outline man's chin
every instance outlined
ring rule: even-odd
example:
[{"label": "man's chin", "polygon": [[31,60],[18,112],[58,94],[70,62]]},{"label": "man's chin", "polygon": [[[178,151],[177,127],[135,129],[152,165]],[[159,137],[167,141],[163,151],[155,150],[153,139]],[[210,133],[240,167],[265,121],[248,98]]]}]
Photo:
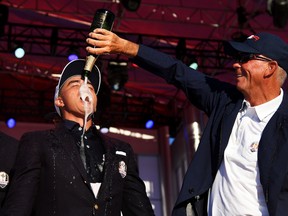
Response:
[{"label": "man's chin", "polygon": [[237,90],[241,92],[244,92],[245,89],[241,83],[242,82],[237,82],[236,85]]}]

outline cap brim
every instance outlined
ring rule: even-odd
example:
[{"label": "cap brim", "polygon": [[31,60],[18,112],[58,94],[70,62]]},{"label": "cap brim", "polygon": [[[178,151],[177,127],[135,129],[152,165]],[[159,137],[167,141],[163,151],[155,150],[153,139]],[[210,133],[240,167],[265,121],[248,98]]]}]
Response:
[{"label": "cap brim", "polygon": [[239,54],[240,53],[248,53],[259,54],[261,53],[257,50],[253,48],[245,43],[241,42],[229,41],[225,41],[224,44],[224,51],[227,55],[234,56]]},{"label": "cap brim", "polygon": [[[67,64],[62,71],[61,75],[58,85],[60,90],[61,88],[67,79],[73,76],[77,75],[81,75],[83,74],[83,70],[86,62],[86,60],[82,59],[79,59],[72,61]],[[97,66],[95,65],[94,65],[91,72],[89,73],[88,78],[89,80],[92,84],[96,93],[97,94],[99,90],[101,81],[101,75],[99,70]]]}]

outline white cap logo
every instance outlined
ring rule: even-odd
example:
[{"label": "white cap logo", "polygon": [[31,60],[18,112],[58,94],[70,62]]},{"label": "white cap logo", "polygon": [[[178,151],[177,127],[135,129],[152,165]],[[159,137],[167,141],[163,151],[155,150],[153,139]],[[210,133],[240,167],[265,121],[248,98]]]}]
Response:
[{"label": "white cap logo", "polygon": [[254,35],[249,36],[247,39],[253,39],[255,41],[259,40],[260,38],[261,37]]}]

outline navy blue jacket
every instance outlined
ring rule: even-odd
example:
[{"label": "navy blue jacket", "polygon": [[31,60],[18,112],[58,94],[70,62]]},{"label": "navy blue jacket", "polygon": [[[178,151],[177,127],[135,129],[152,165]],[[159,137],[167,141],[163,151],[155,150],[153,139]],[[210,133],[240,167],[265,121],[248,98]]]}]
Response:
[{"label": "navy blue jacket", "polygon": [[[188,202],[192,202],[194,211],[199,215],[207,215],[206,207],[208,191],[211,187],[218,169],[223,159],[223,155],[235,120],[243,101],[243,95],[232,85],[212,78],[198,71],[192,69],[181,62],[165,54],[141,45],[138,54],[133,60],[141,67],[164,79],[168,82],[183,90],[190,102],[208,115],[209,119],[202,135],[201,141],[197,151],[188,169],[184,179],[182,187],[172,213],[173,216],[186,216],[185,209]],[[282,103],[265,128],[262,135],[258,152],[258,161],[260,173],[260,179],[264,192],[270,216],[280,216],[287,215],[288,209],[288,99],[285,93],[284,98]]]},{"label": "navy blue jacket", "polygon": [[[104,179],[96,199],[88,182],[86,171],[81,160],[76,142],[71,131],[69,131],[61,122],[55,130],[39,131],[25,133],[20,140],[16,162],[14,167],[15,171],[8,193],[7,198],[4,203],[2,216],[30,216],[33,208],[35,212],[32,215],[40,216],[120,216],[120,211],[126,216],[154,216],[153,210],[145,190],[145,186],[138,173],[138,168],[133,150],[129,144],[122,141],[105,136],[100,133],[98,135],[106,150],[104,168]],[[124,163],[126,164],[126,175],[120,170],[119,165]]]}]

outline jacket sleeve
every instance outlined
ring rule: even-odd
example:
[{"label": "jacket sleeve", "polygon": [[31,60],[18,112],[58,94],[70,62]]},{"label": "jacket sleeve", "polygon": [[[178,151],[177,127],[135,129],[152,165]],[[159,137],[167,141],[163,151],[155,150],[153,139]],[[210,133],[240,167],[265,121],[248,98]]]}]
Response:
[{"label": "jacket sleeve", "polygon": [[223,82],[212,77],[208,76],[201,72],[193,69],[189,67],[182,62],[166,54],[145,46],[144,45],[140,45],[138,53],[136,57],[131,60],[144,69],[164,79],[169,83],[172,84],[183,91],[186,95],[190,102],[198,108],[202,110],[209,115],[218,102],[220,97],[223,98],[223,96],[236,92],[231,90],[232,87],[235,91],[235,86],[225,82]]},{"label": "jacket sleeve", "polygon": [[151,205],[150,201],[146,193],[144,182],[142,180],[139,176],[138,168],[133,151],[130,145],[128,146],[129,158],[129,159],[127,167],[127,175],[125,178],[122,207],[122,212],[124,216],[154,216],[154,212]]},{"label": "jacket sleeve", "polygon": [[37,192],[39,180],[40,172],[40,167],[41,163],[40,161],[39,144],[33,133],[28,134],[24,134],[21,139],[20,142],[15,164],[12,175],[12,179],[10,187],[3,208],[4,215],[23,216],[27,216],[31,215],[32,210]]}]

